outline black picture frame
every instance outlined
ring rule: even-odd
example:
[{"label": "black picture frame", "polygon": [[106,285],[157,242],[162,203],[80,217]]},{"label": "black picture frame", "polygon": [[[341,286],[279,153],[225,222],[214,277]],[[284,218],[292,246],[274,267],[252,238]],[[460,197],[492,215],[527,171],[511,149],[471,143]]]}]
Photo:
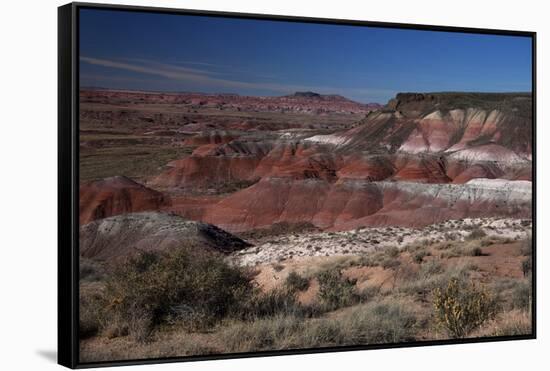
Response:
[{"label": "black picture frame", "polygon": [[[81,368],[209,360],[332,352],[440,345],[536,339],[537,299],[536,271],[537,267],[536,252],[536,100],[536,32],[396,23],[273,15],[149,7],[84,3],[71,3],[58,8],[58,363],[69,368]],[[532,216],[533,262],[532,333],[527,335],[488,337],[465,339],[433,340],[402,343],[335,347],[212,355],[83,363],[79,362],[79,272],[78,268],[79,260],[78,248],[79,214],[78,200],[79,158],[78,136],[79,130],[79,106],[78,102],[79,82],[79,13],[80,9],[104,9],[128,12],[149,12],[182,15],[205,15],[217,17],[342,25],[371,26],[386,28],[423,30],[466,33],[522,36],[531,38],[532,46],[532,128],[533,132],[532,155]]]}]

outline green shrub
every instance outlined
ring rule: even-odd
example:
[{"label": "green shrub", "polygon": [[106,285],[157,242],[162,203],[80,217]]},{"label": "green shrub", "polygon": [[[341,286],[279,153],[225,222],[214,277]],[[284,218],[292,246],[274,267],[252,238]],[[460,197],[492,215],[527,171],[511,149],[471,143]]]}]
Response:
[{"label": "green shrub", "polygon": [[458,279],[453,278],[445,288],[438,288],[434,290],[434,298],[433,300],[435,320],[438,325],[446,330],[451,337],[456,338],[463,338],[479,327],[488,320],[492,319],[495,315],[497,310],[496,300],[488,290],[479,287],[472,283],[468,285],[462,284]]},{"label": "green shrub", "polygon": [[319,297],[329,310],[351,305],[356,302],[358,298],[355,289],[355,281],[344,278],[339,269],[333,269],[324,271],[318,274],[319,288]]},{"label": "green shrub", "polygon": [[221,256],[198,249],[184,248],[164,254],[143,253],[129,260],[127,264],[120,265],[107,282],[105,296],[108,306],[105,312],[113,317],[112,322],[120,325],[118,332],[127,332],[142,341],[146,340],[155,326],[168,322],[180,322],[190,329],[201,329],[211,326],[224,317],[239,310],[243,297],[252,290],[249,278],[242,269],[228,265]]},{"label": "green shrub", "polygon": [[298,273],[293,271],[294,272],[290,272],[285,281],[285,285],[289,290],[293,292],[298,291],[304,291],[308,289],[309,287],[309,279],[303,277],[299,274]]}]

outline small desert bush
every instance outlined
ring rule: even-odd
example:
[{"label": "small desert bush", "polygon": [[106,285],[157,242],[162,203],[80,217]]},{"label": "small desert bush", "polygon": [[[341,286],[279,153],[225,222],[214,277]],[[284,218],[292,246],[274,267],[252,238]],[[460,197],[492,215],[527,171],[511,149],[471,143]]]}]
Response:
[{"label": "small desert bush", "polygon": [[319,284],[319,297],[324,305],[330,310],[339,308],[351,305],[357,302],[358,298],[355,289],[355,281],[344,277],[339,269],[333,269],[320,272],[317,276]]},{"label": "small desert bush", "polygon": [[494,317],[497,311],[497,306],[496,301],[492,294],[485,288],[480,287],[472,283],[468,284],[463,284],[457,279],[451,279],[446,287],[435,289],[433,295],[434,316],[437,325],[446,330],[449,335],[454,338],[464,338],[483,324]]},{"label": "small desert bush", "polygon": [[291,272],[290,272],[285,281],[285,285],[289,290],[293,292],[296,291],[304,291],[308,289],[309,285],[309,280],[306,278],[301,276],[301,275],[294,271],[293,271]]},{"label": "small desert bush", "polygon": [[121,333],[127,332],[139,340],[146,340],[155,326],[169,322],[178,322],[193,330],[211,326],[224,317],[238,311],[245,295],[252,290],[249,278],[242,269],[228,265],[221,256],[196,249],[184,248],[164,254],[143,253],[131,259],[127,263],[118,267],[106,284],[105,297],[107,304],[106,312],[113,317],[110,322],[121,328],[115,330]]},{"label": "small desert bush", "polygon": [[487,236],[486,232],[482,229],[478,227],[474,229],[467,235],[466,239],[470,240],[474,240],[481,239]]}]

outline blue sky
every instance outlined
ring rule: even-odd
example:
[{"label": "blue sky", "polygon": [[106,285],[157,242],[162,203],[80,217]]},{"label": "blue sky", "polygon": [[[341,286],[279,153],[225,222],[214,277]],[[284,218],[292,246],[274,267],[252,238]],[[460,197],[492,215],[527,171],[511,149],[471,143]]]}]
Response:
[{"label": "blue sky", "polygon": [[80,16],[80,86],[157,91],[190,91],[210,93],[237,93],[243,95],[278,96],[308,90],[326,94],[339,94],[360,102],[385,102],[399,92],[470,91],[492,92],[531,91],[531,41],[529,37],[472,34],[271,21],[86,9],[82,9]]}]

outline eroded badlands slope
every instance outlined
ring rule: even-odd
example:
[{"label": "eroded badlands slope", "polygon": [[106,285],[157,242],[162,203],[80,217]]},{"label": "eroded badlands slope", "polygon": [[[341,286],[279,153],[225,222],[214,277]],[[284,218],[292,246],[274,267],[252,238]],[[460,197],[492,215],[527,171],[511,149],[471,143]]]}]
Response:
[{"label": "eroded badlands slope", "polygon": [[453,218],[492,216],[528,217],[530,213],[531,185],[531,124],[529,96],[471,94],[459,97],[449,94],[400,94],[382,110],[371,113],[353,129],[329,134],[288,138],[284,133],[276,140],[233,140],[222,144],[199,147],[191,156],[170,164],[170,168],[153,179],[150,184],[159,188],[203,189],[218,183],[251,182],[250,186],[206,207],[200,218],[232,231],[266,227],[275,222],[309,222],[321,228],[347,229],[362,225],[395,225],[422,226]]},{"label": "eroded badlands slope", "polygon": [[[224,117],[209,127],[197,122],[195,131],[188,131],[184,140],[174,139],[174,145],[192,146],[189,154],[168,162],[165,167],[143,180],[146,186],[170,196],[171,204],[158,205],[158,209],[174,212],[186,218],[208,222],[230,231],[242,231],[268,227],[274,223],[310,223],[319,228],[343,230],[366,226],[423,226],[451,219],[498,216],[525,219],[531,215],[532,139],[531,95],[527,94],[487,94],[469,93],[399,94],[383,108],[363,105],[365,117],[358,121],[341,113],[347,109],[352,116],[352,102],[336,96],[322,96],[311,93],[298,93],[292,96],[266,99],[262,98],[223,96],[226,110],[246,110],[253,106],[256,111],[278,112],[276,118],[266,119],[261,126],[229,129]],[[327,113],[337,114],[338,124],[315,124],[303,115],[302,119],[284,113],[286,109],[319,117]],[[207,96],[204,106],[210,107],[221,96]],[[194,101],[186,95],[181,101],[187,107]],[[296,121],[291,126],[283,124],[285,117]],[[172,96],[173,104],[181,102]]]},{"label": "eroded badlands slope", "polygon": [[120,214],[150,210],[156,210],[170,204],[169,198],[162,193],[146,187],[124,176],[116,176],[100,180],[81,184],[79,193],[80,195],[80,223],[85,224],[93,220]]}]

